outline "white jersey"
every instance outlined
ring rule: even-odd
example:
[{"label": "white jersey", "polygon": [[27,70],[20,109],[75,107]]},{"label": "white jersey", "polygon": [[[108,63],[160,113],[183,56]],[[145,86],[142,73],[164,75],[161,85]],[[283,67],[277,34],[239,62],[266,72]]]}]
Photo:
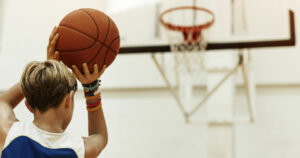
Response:
[{"label": "white jersey", "polygon": [[11,127],[7,135],[2,153],[0,158],[84,158],[84,152],[85,152],[83,139],[79,137],[75,138],[68,136],[66,132],[60,133],[53,133],[40,129],[30,122],[15,122]]}]

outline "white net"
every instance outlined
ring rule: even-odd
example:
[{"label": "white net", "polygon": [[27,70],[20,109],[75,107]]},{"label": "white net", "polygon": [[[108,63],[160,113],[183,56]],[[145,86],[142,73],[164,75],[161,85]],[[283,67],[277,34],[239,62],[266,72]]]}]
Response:
[{"label": "white net", "polygon": [[196,86],[200,80],[203,80],[204,61],[204,53],[207,47],[207,36],[209,27],[214,23],[214,17],[213,13],[208,10],[203,8],[193,7],[181,7],[167,10],[161,14],[160,20],[163,26],[165,26],[169,43],[174,61],[175,79],[175,86],[173,86],[168,79],[166,72],[163,68],[158,65],[158,67],[172,94],[175,98],[180,108],[183,112],[188,121],[190,113],[196,108],[199,101],[198,97],[194,97],[198,91]]},{"label": "white net", "polygon": [[173,11],[162,13],[161,20],[167,31],[167,34],[171,49],[171,51],[173,54],[175,63],[175,67],[179,72],[184,73],[188,73],[192,75],[200,73],[203,69],[203,62],[204,54],[207,44],[207,38],[208,29],[214,21],[214,16],[210,11],[203,8],[189,7],[183,7],[180,9],[170,9]]},{"label": "white net", "polygon": [[[181,39],[183,39],[183,35],[179,32],[169,30],[168,33],[171,51],[172,51],[176,67],[175,67],[179,72],[183,72],[188,73],[192,75],[200,73],[203,68],[203,62],[204,54],[207,43],[203,36],[199,37],[202,39],[195,41],[197,42],[188,42]],[[173,33],[178,35],[179,36],[171,35]],[[177,37],[180,36],[182,37]]]}]

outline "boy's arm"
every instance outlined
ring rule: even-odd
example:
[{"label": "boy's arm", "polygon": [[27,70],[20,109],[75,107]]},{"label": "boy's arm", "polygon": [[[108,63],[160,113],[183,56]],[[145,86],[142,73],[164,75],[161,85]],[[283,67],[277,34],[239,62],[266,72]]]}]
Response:
[{"label": "boy's arm", "polygon": [[85,151],[85,158],[94,158],[98,156],[105,147],[108,141],[108,137],[106,124],[103,112],[103,110],[101,109],[94,112],[88,112],[88,121],[89,137],[84,137]]},{"label": "boy's arm", "polygon": [[[21,85],[21,83],[19,82],[1,95],[0,96],[0,154],[6,139],[7,134],[9,130],[13,123],[17,121],[13,109],[23,100],[24,96],[22,92]],[[49,39],[49,43],[47,49],[47,60],[59,60],[59,52],[55,51],[55,45],[59,35],[57,33],[57,27],[55,27],[52,32]]]},{"label": "boy's arm", "polygon": [[[98,156],[105,147],[107,143],[108,139],[107,129],[105,120],[102,108],[99,109],[95,111],[89,112],[88,113],[88,123],[89,135],[88,137],[84,137],[85,153],[85,158],[94,158]],[[106,67],[105,65],[101,71],[102,72],[98,72],[98,66],[94,64],[94,71],[91,75],[86,64],[84,62],[83,67],[85,73],[83,74],[80,72],[76,66],[73,66],[73,72],[77,79],[83,84],[89,84],[100,78]],[[97,98],[93,100],[87,100],[87,101],[92,103],[97,101],[100,98]]]},{"label": "boy's arm", "polygon": [[13,123],[17,121],[17,120],[13,111],[14,108],[23,100],[24,96],[22,92],[20,83],[18,83],[1,95],[0,96],[0,150],[1,150],[5,142],[6,137],[9,130]]},{"label": "boy's arm", "polygon": [[13,109],[23,100],[24,96],[22,92],[21,85],[22,84],[18,83],[16,84],[11,88],[5,92],[0,96],[0,102],[8,104],[11,108],[12,109]]}]

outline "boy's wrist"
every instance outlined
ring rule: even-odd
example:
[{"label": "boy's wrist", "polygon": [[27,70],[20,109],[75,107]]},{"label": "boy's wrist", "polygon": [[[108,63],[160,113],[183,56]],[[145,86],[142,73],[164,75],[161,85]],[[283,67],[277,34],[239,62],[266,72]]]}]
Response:
[{"label": "boy's wrist", "polygon": [[84,91],[84,93],[86,101],[86,107],[89,112],[97,111],[98,110],[102,107],[101,98],[101,94],[99,90],[99,85],[100,87],[101,80],[95,80],[95,81],[89,84],[82,84]]},{"label": "boy's wrist", "polygon": [[88,92],[90,91],[94,92],[92,91],[96,91],[96,89],[100,86],[101,80],[97,80],[99,79],[96,80],[93,82],[89,84],[82,84],[84,90]]},{"label": "boy's wrist", "polygon": [[93,96],[89,97],[85,97],[86,99],[86,107],[89,112],[92,112],[98,110],[102,107],[102,102],[101,102],[102,100],[100,94],[100,92],[98,93]]}]

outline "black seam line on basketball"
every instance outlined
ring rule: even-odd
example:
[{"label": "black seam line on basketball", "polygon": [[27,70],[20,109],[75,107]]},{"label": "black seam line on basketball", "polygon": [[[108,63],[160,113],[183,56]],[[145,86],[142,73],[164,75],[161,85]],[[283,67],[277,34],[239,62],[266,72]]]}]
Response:
[{"label": "black seam line on basketball", "polygon": [[[106,63],[106,59],[108,50],[108,48],[106,52],[105,52],[103,64],[105,65]],[[109,28],[107,32],[107,35],[111,30],[110,29],[110,25],[111,21],[108,17],[109,25],[109,27],[107,28]],[[110,48],[110,47],[109,46],[109,48]]]},{"label": "black seam line on basketball", "polygon": [[[89,13],[85,10],[83,9],[79,9],[84,12],[91,18],[95,25],[97,30],[97,36],[95,40],[98,41],[100,32],[97,24],[95,20],[90,14],[91,13]],[[105,44],[105,41],[104,42]]]},{"label": "black seam line on basketball", "polygon": [[[105,58],[104,56],[105,62],[104,60],[104,65],[106,65],[107,54],[109,50],[108,48],[107,51],[105,53]],[[114,41],[113,39],[109,46],[110,49],[111,45],[119,38],[115,38]],[[113,53],[115,56],[115,58],[117,54]],[[111,52],[113,52],[112,50]]]},{"label": "black seam line on basketball", "polygon": [[93,43],[87,47],[73,50],[65,50],[61,49],[57,51],[63,52],[67,52],[80,51],[90,48],[93,46],[94,46],[94,45],[97,41],[97,40],[87,34],[84,33],[77,29],[67,25],[61,25],[58,27],[63,27],[74,30],[74,31],[78,31],[77,32],[87,36],[94,41],[93,42]]},{"label": "black seam line on basketball", "polygon": [[[106,42],[108,35],[108,34],[110,30],[110,20],[108,16],[107,15],[108,23],[108,28],[107,26],[108,30],[107,29],[106,34],[105,38],[103,42],[104,43]],[[97,57],[99,53],[102,49],[104,45],[104,44],[102,44],[102,45],[99,49],[96,54],[88,63],[89,64]],[[105,64],[105,60],[106,60],[104,57],[104,62]],[[106,46],[108,49],[110,48]],[[99,26],[97,25],[96,25],[97,27]],[[102,64],[101,68],[103,66]]]},{"label": "black seam line on basketball", "polygon": [[[90,48],[96,43],[101,43],[99,44],[106,46],[104,47],[108,47],[107,45],[101,42],[96,39],[95,39],[89,35],[83,32],[82,32],[79,30],[75,28],[71,27],[67,25],[60,25],[60,27],[63,27],[75,30],[76,31],[79,33],[80,33],[88,37],[88,38],[92,38],[90,39],[95,40],[95,43],[94,43],[90,46],[86,48],[77,49],[73,50],[59,50],[57,51],[64,52],[73,52],[80,51]],[[114,51],[112,52],[116,53],[115,51],[111,49],[111,51]],[[119,37],[118,35],[117,39]]]},{"label": "black seam line on basketball", "polygon": [[112,53],[113,52],[114,55],[117,55],[117,51],[116,53],[115,51],[111,49],[112,44],[118,39],[119,39],[119,36],[117,36],[117,37],[113,39],[111,43],[110,42],[108,49],[109,47],[109,51],[110,49]]},{"label": "black seam line on basketball", "polygon": [[[108,33],[109,30],[106,31],[107,33],[102,45],[97,52],[95,56],[91,59],[90,60],[89,62],[88,60],[88,64],[89,64],[97,57],[99,53],[102,49],[105,44],[104,44],[106,41]],[[99,37],[99,33],[98,26],[95,20],[94,19],[86,10],[82,9],[80,10],[84,11],[89,17],[90,15],[90,17],[93,21],[97,29],[97,36],[96,40],[98,41]],[[108,30],[110,26],[108,23]],[[108,19],[109,21],[109,18]]]},{"label": "black seam line on basketball", "polygon": [[[110,49],[112,45],[118,38],[114,38],[116,39],[113,39],[109,46]],[[107,52],[110,50],[109,48],[106,52],[104,59],[105,57],[105,60],[107,56]],[[110,52],[113,52],[113,53],[116,57],[118,55],[114,52],[112,51]]]}]

